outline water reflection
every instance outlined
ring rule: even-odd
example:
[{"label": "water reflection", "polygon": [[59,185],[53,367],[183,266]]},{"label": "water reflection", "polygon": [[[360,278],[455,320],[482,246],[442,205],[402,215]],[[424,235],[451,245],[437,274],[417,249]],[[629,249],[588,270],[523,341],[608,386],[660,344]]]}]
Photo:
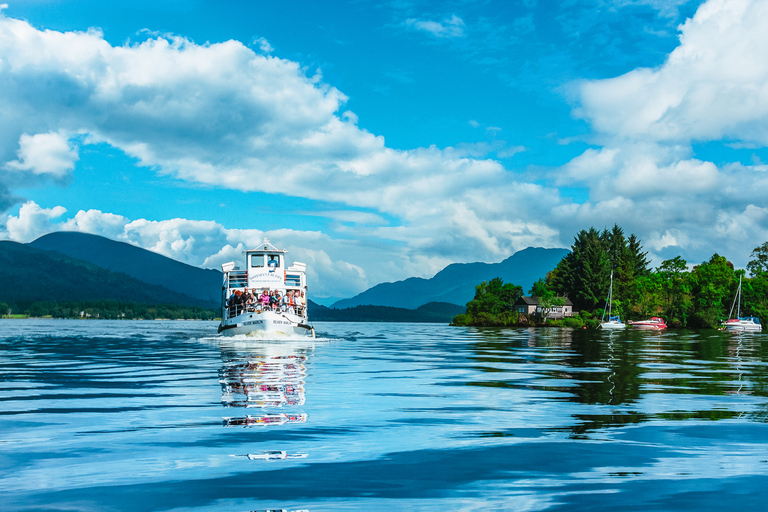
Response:
[{"label": "water reflection", "polygon": [[763,335],[733,336],[716,331],[679,331],[660,333],[636,331],[598,333],[557,329],[479,331],[474,344],[474,369],[487,377],[468,381],[464,385],[516,389],[546,394],[548,399],[585,405],[571,415],[574,423],[566,428],[576,436],[606,428],[655,420],[714,420],[744,418],[766,422],[765,406],[748,397],[765,397],[768,393],[766,370],[766,352]]},{"label": "water reflection", "polygon": [[282,342],[254,341],[244,341],[226,342],[222,341],[221,346],[221,357],[223,364],[219,374],[222,393],[221,400],[225,407],[234,407],[259,410],[250,414],[223,418],[224,426],[239,426],[243,427],[283,425],[287,423],[301,423],[306,421],[308,415],[297,408],[305,404],[305,392],[306,360],[314,345],[303,342],[286,341]]}]

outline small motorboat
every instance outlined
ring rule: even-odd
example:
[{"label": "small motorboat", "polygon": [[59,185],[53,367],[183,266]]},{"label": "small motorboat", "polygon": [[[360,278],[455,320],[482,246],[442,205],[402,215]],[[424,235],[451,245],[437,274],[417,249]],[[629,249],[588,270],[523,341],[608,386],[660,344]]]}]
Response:
[{"label": "small motorboat", "polygon": [[667,328],[665,321],[659,317],[653,317],[647,320],[635,321],[628,321],[629,325],[634,328],[644,330],[662,330]]}]

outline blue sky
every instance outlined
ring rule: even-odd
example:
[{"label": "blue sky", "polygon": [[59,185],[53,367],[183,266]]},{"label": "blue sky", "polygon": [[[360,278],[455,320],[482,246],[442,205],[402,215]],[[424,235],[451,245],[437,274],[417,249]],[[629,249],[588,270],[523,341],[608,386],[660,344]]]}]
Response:
[{"label": "blue sky", "polygon": [[194,1],[113,2],[28,0],[6,3],[0,15],[0,237],[25,242],[55,230],[82,230],[138,245],[192,264],[216,267],[267,237],[310,266],[313,296],[324,302],[353,295],[377,283],[415,276],[429,277],[451,262],[498,261],[527,246],[568,247],[579,228],[621,226],[640,237],[655,263],[679,255],[696,264],[718,251],[743,268],[752,249],[768,240],[768,63],[768,4],[764,1],[736,0],[685,1],[639,0],[559,2],[533,1],[350,1],[346,2]]}]

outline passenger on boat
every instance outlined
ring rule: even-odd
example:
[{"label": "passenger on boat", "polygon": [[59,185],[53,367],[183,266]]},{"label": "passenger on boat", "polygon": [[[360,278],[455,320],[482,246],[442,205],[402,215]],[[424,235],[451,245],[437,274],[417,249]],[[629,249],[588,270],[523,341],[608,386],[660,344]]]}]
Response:
[{"label": "passenger on boat", "polygon": [[284,296],[282,302],[283,307],[283,311],[286,311],[292,314],[295,314],[293,295],[293,290],[288,290]]},{"label": "passenger on boat", "polygon": [[279,297],[277,290],[273,290],[270,295],[270,306],[272,310],[276,310],[278,305]]},{"label": "passenger on boat", "polygon": [[260,302],[262,309],[266,309],[269,308],[270,302],[270,298],[268,289],[264,289],[260,298]]},{"label": "passenger on boat", "polygon": [[241,295],[241,303],[243,307],[244,310],[248,308],[252,302],[253,297],[252,296],[247,288],[246,287]]},{"label": "passenger on boat", "polygon": [[238,290],[236,290],[233,295],[229,297],[228,308],[230,317],[237,316],[242,310],[242,293]]},{"label": "passenger on boat", "polygon": [[306,306],[306,299],[303,291],[296,291],[294,300],[296,304],[297,313],[303,316]]}]

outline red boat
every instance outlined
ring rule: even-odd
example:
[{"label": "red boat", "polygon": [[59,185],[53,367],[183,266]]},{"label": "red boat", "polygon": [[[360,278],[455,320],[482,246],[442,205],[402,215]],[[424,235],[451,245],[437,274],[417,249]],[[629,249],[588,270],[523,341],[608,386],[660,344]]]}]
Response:
[{"label": "red boat", "polygon": [[630,326],[637,329],[650,330],[662,330],[668,328],[663,318],[653,317],[647,320],[637,321],[630,321],[628,322]]}]

